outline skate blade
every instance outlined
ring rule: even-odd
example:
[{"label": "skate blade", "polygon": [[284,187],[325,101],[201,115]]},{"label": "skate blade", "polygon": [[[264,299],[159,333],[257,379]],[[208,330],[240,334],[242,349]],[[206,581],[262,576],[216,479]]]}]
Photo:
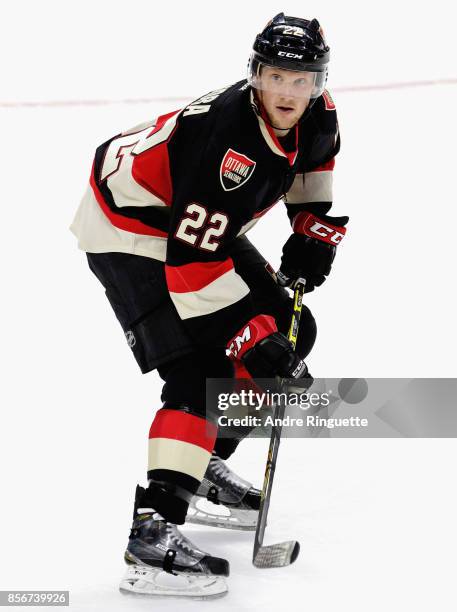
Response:
[{"label": "skate blade", "polygon": [[181,573],[173,575],[157,569],[139,565],[129,566],[120,584],[119,589],[121,593],[143,597],[166,598],[184,598],[196,600],[214,599],[226,595],[228,588],[225,580],[222,576],[200,575]]},{"label": "skate blade", "polygon": [[190,523],[236,530],[253,531],[257,528],[258,511],[242,509],[231,508],[221,504],[216,505],[201,497],[194,496],[191,501],[186,519],[186,523]]}]

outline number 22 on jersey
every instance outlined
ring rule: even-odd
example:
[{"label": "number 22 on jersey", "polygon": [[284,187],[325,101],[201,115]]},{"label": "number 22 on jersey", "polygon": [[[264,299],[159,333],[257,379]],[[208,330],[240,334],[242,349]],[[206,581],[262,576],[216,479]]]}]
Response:
[{"label": "number 22 on jersey", "polygon": [[197,203],[190,203],[185,210],[185,214],[179,223],[175,234],[175,238],[203,250],[214,252],[218,248],[220,240],[227,229],[228,221],[227,215],[221,212],[215,212],[210,215],[203,206]]}]

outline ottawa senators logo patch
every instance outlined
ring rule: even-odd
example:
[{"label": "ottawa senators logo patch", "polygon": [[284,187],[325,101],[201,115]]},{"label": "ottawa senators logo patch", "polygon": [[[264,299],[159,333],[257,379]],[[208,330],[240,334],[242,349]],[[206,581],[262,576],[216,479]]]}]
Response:
[{"label": "ottawa senators logo patch", "polygon": [[220,179],[222,186],[225,191],[230,191],[240,187],[249,180],[253,173],[257,163],[244,155],[229,148],[222,161],[220,169]]}]

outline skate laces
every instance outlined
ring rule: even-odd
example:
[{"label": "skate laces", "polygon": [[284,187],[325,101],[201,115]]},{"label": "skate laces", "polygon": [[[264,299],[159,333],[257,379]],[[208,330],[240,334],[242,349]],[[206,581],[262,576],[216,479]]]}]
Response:
[{"label": "skate laces", "polygon": [[232,470],[216,455],[213,455],[210,459],[211,470],[213,471],[215,475],[225,480],[230,480],[230,478],[233,474]]},{"label": "skate laces", "polygon": [[[227,466],[225,462],[218,456],[214,454],[210,459],[207,471],[204,480],[209,483],[211,487],[219,489],[218,501],[222,504],[239,502],[244,498],[247,492],[253,488],[252,484],[239,476]],[[207,494],[207,498],[214,503],[218,503],[213,500]]]},{"label": "skate laces", "polygon": [[243,479],[238,476],[234,471],[230,469],[227,465],[221,458],[214,454],[210,459],[210,467],[211,475],[215,476],[219,482],[213,484],[229,486],[236,486],[242,483],[245,485],[249,484],[248,488],[252,485]]},{"label": "skate laces", "polygon": [[166,522],[165,525],[168,533],[170,537],[171,542],[188,554],[193,555],[195,552],[202,553],[193,543],[180,532],[175,524]]}]

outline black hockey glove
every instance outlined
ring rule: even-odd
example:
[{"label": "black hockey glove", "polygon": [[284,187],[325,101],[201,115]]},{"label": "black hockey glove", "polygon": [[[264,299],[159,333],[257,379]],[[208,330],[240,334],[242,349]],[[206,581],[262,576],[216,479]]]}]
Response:
[{"label": "black hockey glove", "polygon": [[293,287],[296,280],[301,277],[306,280],[306,286],[305,293],[313,291],[315,287],[322,285],[330,272],[332,263],[336,253],[336,247],[345,235],[346,230],[345,226],[349,219],[347,216],[335,217],[327,215],[317,216],[309,212],[301,212],[294,218],[293,225],[294,234],[284,244],[280,269],[277,274],[278,282],[283,286]]},{"label": "black hockey glove", "polygon": [[233,339],[229,345],[229,349],[235,357],[241,359],[249,374],[254,378],[273,378],[277,377],[295,379],[298,383],[299,379],[303,379],[303,384],[298,384],[294,387],[307,389],[312,381],[305,363],[295,352],[292,345],[286,337],[278,331],[273,317],[266,315],[258,315],[248,322]]}]

